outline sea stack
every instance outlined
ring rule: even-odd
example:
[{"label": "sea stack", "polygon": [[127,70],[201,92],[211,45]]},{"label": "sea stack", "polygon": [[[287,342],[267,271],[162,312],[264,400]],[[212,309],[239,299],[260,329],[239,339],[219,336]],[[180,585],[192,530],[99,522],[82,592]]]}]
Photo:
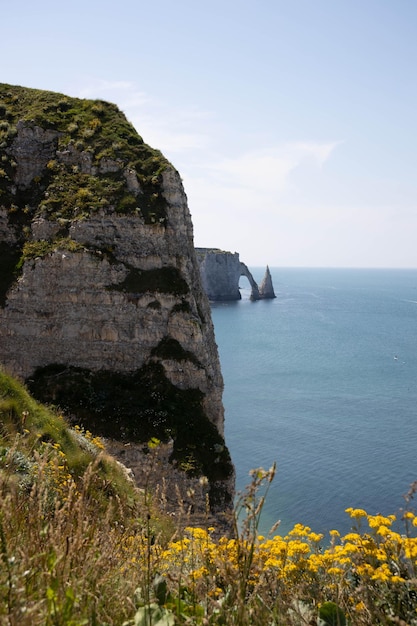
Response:
[{"label": "sea stack", "polygon": [[271,299],[276,298],[272,282],[270,271],[268,265],[266,268],[265,274],[259,288],[260,299]]}]

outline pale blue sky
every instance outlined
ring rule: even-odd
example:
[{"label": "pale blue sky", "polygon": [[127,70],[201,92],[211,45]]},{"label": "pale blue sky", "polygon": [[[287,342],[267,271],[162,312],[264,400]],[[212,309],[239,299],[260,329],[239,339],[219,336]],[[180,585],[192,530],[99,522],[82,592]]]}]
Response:
[{"label": "pale blue sky", "polygon": [[0,0],[2,31],[0,40],[1,82],[59,91],[74,96],[107,99],[119,105],[147,143],[161,150],[181,173],[194,225],[195,244],[237,251],[247,265],[362,267],[417,267],[417,0],[213,0],[204,3],[197,0],[119,0],[73,0],[69,3],[45,0]]}]

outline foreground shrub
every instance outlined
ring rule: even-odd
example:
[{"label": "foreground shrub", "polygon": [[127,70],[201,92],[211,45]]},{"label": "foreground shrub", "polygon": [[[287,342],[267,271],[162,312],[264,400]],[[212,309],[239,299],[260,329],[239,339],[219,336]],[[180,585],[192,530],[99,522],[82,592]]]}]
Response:
[{"label": "foreground shrub", "polygon": [[[190,527],[167,542],[156,530],[150,509],[142,502],[142,509],[129,510],[115,497],[109,499],[107,509],[99,515],[91,487],[96,479],[98,458],[90,464],[82,479],[76,483],[68,472],[61,449],[53,447],[31,467],[32,480],[28,488],[12,479],[12,473],[1,471],[0,538],[0,623],[30,625],[133,624],[166,626],[177,624],[295,625],[308,624],[417,624],[416,603],[417,518],[410,510],[404,514],[405,532],[401,534],[392,529],[396,516],[370,515],[359,509],[346,509],[355,527],[342,538],[336,530],[330,532],[330,544],[323,546],[323,536],[298,523],[286,536],[275,535],[264,538],[256,533],[263,500],[257,491],[271,482],[273,471],[256,470],[251,486],[239,501],[247,515],[240,523],[235,537],[216,537],[215,529]],[[9,467],[19,462],[16,449],[9,452]]]},{"label": "foreground shrub", "polygon": [[265,538],[256,533],[265,494],[259,497],[258,490],[271,482],[276,468],[267,471],[255,470],[251,486],[239,499],[238,507],[247,511],[239,533],[235,538],[213,539],[214,529],[187,528],[183,537],[170,543],[160,556],[159,569],[168,584],[162,605],[171,611],[178,623],[186,623],[191,615],[196,623],[250,625],[283,624],[294,625],[309,624],[340,625],[349,623],[360,625],[391,624],[417,624],[417,584],[416,577],[417,539],[415,533],[417,518],[411,511],[404,512],[405,534],[400,534],[392,529],[396,516],[370,515],[360,509],[346,509],[354,525],[352,531],[343,537],[335,530],[330,533],[330,544],[323,548],[323,536],[314,532],[307,526],[298,524],[285,536],[276,535]]},{"label": "foreground shrub", "polygon": [[[299,523],[285,536],[278,535],[275,527],[267,537],[258,534],[261,511],[276,469],[253,471],[251,483],[237,500],[233,532],[230,537],[220,536],[212,526],[176,528],[156,510],[152,492],[136,490],[117,464],[105,452],[102,441],[79,429],[68,429],[63,419],[37,404],[14,381],[0,375],[0,626],[79,626],[83,625],[170,626],[177,624],[260,626],[417,625],[417,517],[409,506],[398,521],[395,515],[372,515],[361,509],[346,509],[352,521],[352,531],[342,536],[334,529],[327,538]],[[416,485],[407,497],[410,505]]]}]

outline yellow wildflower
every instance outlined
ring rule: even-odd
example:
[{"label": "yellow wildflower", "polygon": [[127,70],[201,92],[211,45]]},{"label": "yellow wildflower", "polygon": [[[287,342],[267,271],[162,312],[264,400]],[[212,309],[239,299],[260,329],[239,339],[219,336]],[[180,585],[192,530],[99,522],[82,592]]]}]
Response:
[{"label": "yellow wildflower", "polygon": [[337,567],[333,566],[335,567],[330,567],[327,571],[328,574],[332,576],[335,575],[342,575],[344,574],[344,570],[341,568]]},{"label": "yellow wildflower", "polygon": [[392,583],[404,583],[405,581],[406,580],[402,577],[398,575],[392,575],[391,580]]},{"label": "yellow wildflower", "polygon": [[311,532],[311,528],[307,526],[305,526],[299,523],[298,522],[288,534],[289,537],[296,536],[306,536]]},{"label": "yellow wildflower", "polygon": [[361,576],[372,576],[374,573],[374,569],[370,564],[366,563],[359,565],[356,568],[356,572]]},{"label": "yellow wildflower", "polygon": [[367,514],[365,510],[357,508],[357,510],[351,507],[344,510],[351,518],[355,518],[355,519],[363,517],[367,517]]},{"label": "yellow wildflower", "polygon": [[310,551],[310,547],[307,543],[299,541],[299,540],[288,541],[288,555],[291,556],[304,554],[308,554]]},{"label": "yellow wildflower", "polygon": [[200,579],[208,575],[209,572],[205,566],[204,566],[192,571],[190,574],[191,579],[195,581]]},{"label": "yellow wildflower", "polygon": [[391,573],[387,564],[384,563],[379,567],[375,570],[371,578],[378,581],[385,582],[389,581],[391,577]]},{"label": "yellow wildflower", "polygon": [[388,526],[392,525],[393,521],[395,521],[396,517],[395,515],[390,515],[386,517],[381,515],[377,515],[373,516],[369,515],[368,518],[368,523],[371,529],[372,528],[378,528],[381,526]]}]

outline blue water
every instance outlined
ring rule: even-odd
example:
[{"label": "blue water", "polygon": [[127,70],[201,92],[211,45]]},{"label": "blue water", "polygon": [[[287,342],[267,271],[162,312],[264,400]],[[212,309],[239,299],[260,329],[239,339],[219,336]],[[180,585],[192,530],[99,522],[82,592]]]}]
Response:
[{"label": "blue water", "polygon": [[[238,491],[248,484],[250,468],[269,467],[277,461],[277,472],[264,511],[260,530],[265,534],[279,518],[281,524],[277,533],[285,533],[297,522],[309,525],[314,531],[327,533],[333,527],[344,533],[350,531],[350,520],[344,511],[348,506],[364,508],[371,514],[395,514],[405,503],[403,496],[417,477],[417,270],[366,270],[270,268],[277,299],[269,301],[250,302],[246,278],[241,279],[242,301],[212,304],[212,314],[224,380],[225,435],[236,469]],[[254,278],[260,281],[264,270],[251,268]]]}]

